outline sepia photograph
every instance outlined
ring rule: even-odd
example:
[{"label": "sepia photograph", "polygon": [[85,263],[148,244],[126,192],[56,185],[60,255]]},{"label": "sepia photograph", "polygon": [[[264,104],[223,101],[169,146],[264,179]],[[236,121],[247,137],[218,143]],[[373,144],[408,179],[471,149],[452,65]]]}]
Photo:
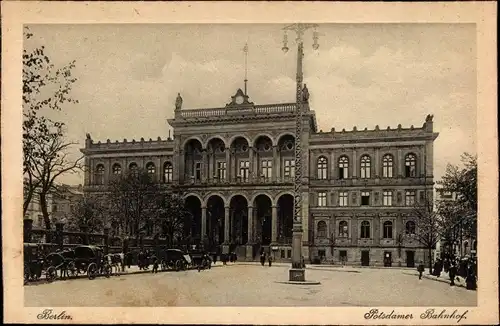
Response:
[{"label": "sepia photograph", "polygon": [[[148,22],[130,23],[23,22],[18,28],[21,89],[19,119],[19,164],[15,171],[21,193],[8,219],[20,227],[13,241],[21,240],[18,275],[22,306],[33,309],[33,321],[77,322],[70,307],[79,308],[223,308],[273,307],[362,308],[356,315],[356,323],[465,324],[480,317],[473,312],[481,305],[478,294],[485,288],[499,285],[491,282],[496,249],[478,245],[480,222],[496,229],[499,218],[477,213],[482,171],[481,121],[497,120],[479,113],[478,25],[472,21],[458,22],[352,22],[291,19],[286,21]],[[2,111],[2,176],[5,168],[6,117]],[[497,158],[487,164],[497,183]],[[490,248],[493,259],[482,258]]]}]

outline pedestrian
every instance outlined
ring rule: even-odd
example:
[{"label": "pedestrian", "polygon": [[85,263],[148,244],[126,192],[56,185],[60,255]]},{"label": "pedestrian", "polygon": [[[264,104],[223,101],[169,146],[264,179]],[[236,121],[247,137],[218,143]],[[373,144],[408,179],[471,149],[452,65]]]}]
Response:
[{"label": "pedestrian", "polygon": [[158,260],[156,256],[153,256],[153,267],[152,272],[154,273],[158,273],[158,269],[159,265]]},{"label": "pedestrian", "polygon": [[272,257],[273,256],[269,255],[268,260],[269,267],[273,266],[272,265]]},{"label": "pedestrian", "polygon": [[450,286],[454,286],[455,284],[455,280],[457,269],[455,263],[456,262],[452,262],[450,266],[449,272],[450,282]]},{"label": "pedestrian", "polygon": [[141,250],[138,255],[137,259],[137,263],[140,271],[141,270],[143,269],[143,258],[144,254],[142,250]]},{"label": "pedestrian", "polygon": [[471,262],[468,267],[466,279],[466,289],[470,290],[474,290],[477,288],[476,279],[474,268],[473,264]]},{"label": "pedestrian", "polygon": [[447,258],[446,257],[443,264],[444,270],[445,271],[443,272],[448,273],[450,265],[449,259]]},{"label": "pedestrian", "polygon": [[260,258],[261,264],[263,267],[265,263],[265,259],[266,257],[265,252],[262,252]]},{"label": "pedestrian", "polygon": [[419,280],[423,279],[422,278],[422,275],[424,271],[424,265],[422,261],[421,260],[417,268],[417,269],[419,273]]},{"label": "pedestrian", "polygon": [[217,254],[213,254],[213,264],[215,265],[217,261]]}]

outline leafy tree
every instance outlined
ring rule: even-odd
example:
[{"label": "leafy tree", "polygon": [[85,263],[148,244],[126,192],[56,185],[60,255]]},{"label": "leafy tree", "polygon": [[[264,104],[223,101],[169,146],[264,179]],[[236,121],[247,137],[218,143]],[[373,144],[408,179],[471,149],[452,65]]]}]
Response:
[{"label": "leafy tree", "polygon": [[186,234],[185,230],[192,218],[192,214],[186,209],[184,201],[179,193],[170,192],[163,195],[161,199],[161,208],[159,216],[159,223],[161,230],[162,236],[166,236],[170,247],[183,243],[186,239]]},{"label": "leafy tree", "polygon": [[437,210],[446,222],[444,226],[446,229],[444,233],[447,237],[451,235],[456,227],[459,226],[463,232],[463,235],[467,237],[477,237],[477,157],[465,152],[462,156],[462,167],[449,164],[443,179],[437,183],[442,187],[442,192],[447,192],[455,196],[455,200],[440,200],[437,204]]},{"label": "leafy tree", "polygon": [[97,233],[102,231],[104,227],[105,219],[105,208],[99,201],[94,198],[86,196],[78,200],[75,204],[70,216],[67,219],[67,228],[70,230],[80,230],[82,226],[86,227],[88,232],[93,233]]},{"label": "leafy tree", "polygon": [[161,194],[158,186],[147,172],[143,170],[130,171],[126,174],[115,179],[110,182],[108,199],[111,218],[111,223],[115,226],[119,226],[122,235],[134,236],[137,240],[142,232],[146,231],[150,231],[152,226],[156,219],[160,207],[158,205]]},{"label": "leafy tree", "polygon": [[[66,151],[73,143],[64,140],[64,123],[53,120],[43,115],[53,111],[60,111],[65,104],[74,104],[79,102],[69,95],[77,79],[72,76],[71,72],[75,65],[74,61],[59,68],[54,67],[45,51],[43,46],[23,50],[23,154],[24,194],[23,213],[26,213],[33,196],[39,195],[41,208],[46,229],[51,229],[51,223],[47,207],[47,198],[49,194],[55,187],[55,179],[64,173],[73,172],[81,168],[79,161],[73,161],[68,158]],[[31,45],[29,41],[34,35],[25,27],[25,45]]]}]

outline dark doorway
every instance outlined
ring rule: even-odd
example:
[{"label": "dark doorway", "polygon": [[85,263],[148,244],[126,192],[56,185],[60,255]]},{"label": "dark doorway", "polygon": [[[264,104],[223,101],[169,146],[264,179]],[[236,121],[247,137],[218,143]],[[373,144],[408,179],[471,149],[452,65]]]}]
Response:
[{"label": "dark doorway", "polygon": [[255,239],[263,245],[268,245],[271,243],[272,225],[271,205],[272,205],[271,199],[265,195],[260,195],[255,198],[255,203],[254,208],[256,214],[255,227],[256,235]]},{"label": "dark doorway", "polygon": [[406,251],[406,257],[407,267],[415,267],[415,251]]},{"label": "dark doorway", "polygon": [[361,251],[361,265],[364,266],[369,266],[370,260],[369,251],[367,250],[363,250],[365,251]]},{"label": "dark doorway", "polygon": [[197,197],[193,196],[188,196],[185,202],[186,208],[189,213],[188,221],[184,221],[184,239],[187,240],[188,244],[199,244],[201,237],[201,201]]},{"label": "dark doorway", "polygon": [[286,194],[281,196],[278,200],[278,235],[277,240],[281,243],[291,243],[292,239],[293,220],[294,212],[294,199],[292,195]]},{"label": "dark doorway", "polygon": [[347,261],[347,251],[345,250],[340,250],[339,253],[340,262],[342,263],[346,263]]},{"label": "dark doorway", "polygon": [[208,243],[210,250],[216,251],[220,245],[224,242],[224,233],[225,215],[224,202],[222,198],[218,196],[211,196],[207,202],[207,235]]},{"label": "dark doorway", "polygon": [[392,253],[390,252],[384,252],[384,267],[391,267],[392,265]]},{"label": "dark doorway", "polygon": [[230,207],[231,225],[231,237],[232,243],[237,245],[246,244],[248,240],[248,206],[246,198],[242,196],[238,195],[231,199]]}]

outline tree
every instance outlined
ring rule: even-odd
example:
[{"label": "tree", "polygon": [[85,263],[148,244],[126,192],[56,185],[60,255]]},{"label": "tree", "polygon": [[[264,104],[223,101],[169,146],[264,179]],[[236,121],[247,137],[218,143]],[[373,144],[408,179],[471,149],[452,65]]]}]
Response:
[{"label": "tree", "polygon": [[447,234],[452,232],[454,228],[459,227],[463,233],[463,236],[477,238],[477,157],[465,152],[462,156],[462,167],[448,164],[446,172],[442,179],[438,184],[442,187],[442,191],[455,195],[455,200],[440,200],[437,204],[437,209],[440,215],[447,220]]},{"label": "tree", "polygon": [[415,205],[412,212],[415,217],[415,222],[416,226],[415,235],[416,240],[428,251],[429,259],[429,272],[432,273],[432,252],[440,238],[440,223],[438,214],[433,210],[433,201],[429,198],[425,197],[421,202]]},{"label": "tree", "polygon": [[102,231],[105,225],[105,210],[102,204],[94,198],[86,196],[87,197],[80,198],[75,204],[70,216],[67,219],[67,228],[70,230],[80,230],[82,226],[87,228],[87,232],[92,233],[96,233]]},{"label": "tree", "polygon": [[189,222],[192,218],[191,214],[185,207],[184,201],[179,193],[168,192],[162,197],[162,206],[159,217],[159,223],[162,235],[167,237],[169,246],[171,247],[181,243],[185,240],[185,230],[186,226],[189,226]]},{"label": "tree", "polygon": [[[73,143],[64,140],[64,123],[54,120],[42,115],[54,111],[60,111],[65,104],[74,104],[79,102],[69,95],[76,80],[70,73],[75,66],[74,61],[59,68],[54,66],[45,52],[44,46],[23,50],[23,156],[24,192],[23,215],[26,213],[33,196],[39,195],[46,229],[51,229],[51,223],[47,207],[47,197],[50,191],[55,189],[54,179],[65,173],[74,172],[81,168],[80,159],[75,162],[68,159],[66,151]],[[25,27],[25,43],[34,35]]]},{"label": "tree", "polygon": [[142,231],[151,231],[160,208],[159,204],[161,196],[160,189],[147,172],[143,170],[138,170],[134,171],[130,171],[126,174],[115,179],[110,182],[108,199],[111,219],[111,223],[120,228],[122,235],[134,236],[137,241]]}]

